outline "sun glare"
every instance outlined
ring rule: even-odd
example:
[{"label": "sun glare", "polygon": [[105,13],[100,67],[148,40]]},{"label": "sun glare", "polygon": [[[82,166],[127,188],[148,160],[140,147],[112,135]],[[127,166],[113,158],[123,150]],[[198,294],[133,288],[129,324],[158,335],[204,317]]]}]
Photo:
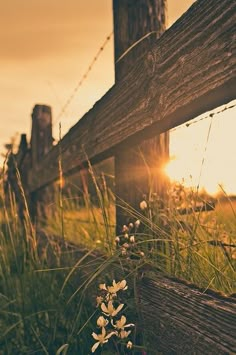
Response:
[{"label": "sun glare", "polygon": [[[165,171],[171,180],[176,181],[184,181],[185,186],[199,186],[200,189],[203,188],[209,193],[213,195],[224,189],[228,195],[236,195],[236,144],[235,140],[236,124],[236,106],[221,113],[213,115],[213,117],[205,118],[207,114],[203,115],[192,121],[186,126],[186,124],[178,127],[170,132],[170,160],[165,167]],[[227,104],[227,107],[234,106],[236,101]],[[213,113],[221,110],[221,108],[217,108]]]}]

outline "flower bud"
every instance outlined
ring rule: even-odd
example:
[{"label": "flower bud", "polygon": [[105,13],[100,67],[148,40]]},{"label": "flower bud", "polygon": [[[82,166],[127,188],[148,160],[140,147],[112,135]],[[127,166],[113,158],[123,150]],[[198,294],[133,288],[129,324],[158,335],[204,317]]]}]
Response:
[{"label": "flower bud", "polygon": [[147,202],[144,200],[140,202],[140,209],[143,210],[147,209],[148,205],[147,207]]},{"label": "flower bud", "polygon": [[127,345],[127,349],[131,349],[133,345],[134,344],[130,341],[128,341]]},{"label": "flower bud", "polygon": [[115,242],[118,244],[120,242],[120,238],[118,236],[115,238]]}]

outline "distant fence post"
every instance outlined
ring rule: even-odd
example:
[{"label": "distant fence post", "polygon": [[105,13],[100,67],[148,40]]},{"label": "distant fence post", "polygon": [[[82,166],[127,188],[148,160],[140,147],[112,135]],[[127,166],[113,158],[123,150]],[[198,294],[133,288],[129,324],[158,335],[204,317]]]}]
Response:
[{"label": "distant fence post", "polygon": [[[128,223],[129,214],[124,207],[128,205],[137,210],[144,195],[148,196],[151,191],[157,193],[159,197],[163,197],[165,179],[162,170],[163,163],[168,159],[169,153],[169,133],[167,132],[145,141],[139,145],[134,145],[130,141],[130,148],[120,149],[115,156],[115,178],[117,202],[116,211],[117,234],[121,232],[122,225]],[[166,0],[154,0],[150,1],[142,0],[113,0],[114,31],[115,51],[115,76],[116,82],[124,78],[135,64],[135,59],[137,55],[148,50],[149,46],[164,32],[166,20]],[[130,51],[127,51],[132,45],[146,35],[147,37]],[[150,62],[155,61],[152,51],[150,54]],[[152,68],[150,68],[150,75],[152,75]]]},{"label": "distant fence post", "polygon": [[[32,114],[32,122],[31,139],[30,144],[31,148],[30,152],[31,158],[31,167],[36,174],[38,164],[42,161],[44,157],[49,151],[52,147],[53,143],[52,130],[52,116],[51,107],[46,105],[40,105],[38,104],[34,106]],[[53,200],[54,195],[54,191],[53,186],[49,186],[33,192],[30,197],[30,207],[32,218],[35,220],[36,217],[40,219],[46,219],[48,215],[48,205],[49,201]]]}]

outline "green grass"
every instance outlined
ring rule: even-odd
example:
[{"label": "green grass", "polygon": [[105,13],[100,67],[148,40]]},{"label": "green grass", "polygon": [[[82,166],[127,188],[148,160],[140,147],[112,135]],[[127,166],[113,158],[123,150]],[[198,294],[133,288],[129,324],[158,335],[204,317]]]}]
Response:
[{"label": "green grass", "polygon": [[[139,323],[139,318],[136,312],[135,283],[135,270],[144,264],[148,264],[173,276],[187,280],[199,286],[204,290],[210,288],[229,295],[236,292],[235,277],[235,249],[232,245],[236,245],[235,200],[224,195],[219,199],[213,212],[194,212],[184,215],[178,214],[178,208],[182,206],[194,205],[200,197],[190,191],[180,188],[182,198],[173,200],[171,193],[165,208],[161,208],[157,196],[151,195],[151,200],[147,201],[148,209],[136,211],[127,206],[127,212],[133,216],[133,222],[139,219],[141,223],[140,227],[128,226],[127,237],[134,236],[135,242],[128,241],[124,232],[120,237],[118,250],[115,243],[115,214],[114,197],[107,187],[101,187],[90,168],[97,196],[96,201],[92,201],[88,193],[74,189],[73,193],[65,189],[50,207],[54,212],[41,229],[44,235],[64,237],[60,240],[40,236],[32,225],[26,208],[24,224],[19,218],[14,196],[10,190],[6,199],[1,180],[0,205],[1,205],[0,220],[1,227],[0,238],[0,348],[3,354],[56,354],[57,350],[64,347],[64,354],[89,354],[93,341],[91,333],[96,330],[96,318],[97,312],[95,299],[98,283],[110,282],[115,277],[114,262],[118,262],[118,273],[126,277],[124,266],[130,265],[129,280],[131,284],[127,311],[131,322]],[[70,249],[69,241],[79,246],[80,250]],[[128,244],[124,256],[120,257],[124,243]],[[101,253],[91,257],[91,252],[96,249]],[[109,354],[105,348],[103,354]]]},{"label": "green grass", "polygon": [[[134,211],[127,205],[127,214],[133,215],[133,221],[138,219],[142,222],[140,229],[131,228],[128,232],[129,236],[135,235],[136,241],[135,248],[128,249],[135,253],[139,250],[146,254],[143,261],[173,276],[184,279],[195,284],[205,290],[209,288],[228,295],[236,292],[235,276],[236,260],[236,201],[223,193],[216,201],[216,205],[214,211],[206,211],[194,212],[194,206],[209,199],[208,195],[198,193],[192,189],[185,189],[183,185],[178,187],[170,186],[169,197],[164,208],[160,208],[160,202],[155,194],[151,195],[151,200],[147,201],[148,206],[146,210]],[[75,196],[64,197],[64,231],[67,239],[77,244],[85,245],[89,248],[97,248],[110,255],[115,254],[115,238],[114,220],[115,210],[114,199],[111,193],[100,188],[94,175],[93,176],[96,186],[96,191],[100,194],[99,201],[96,205],[92,203],[88,194],[82,194],[78,203]],[[54,218],[54,222],[49,221],[47,229],[49,233],[60,235],[60,213],[58,219]],[[178,214],[179,208],[190,207],[191,213],[183,215]],[[89,171],[94,174],[92,170]]]},{"label": "green grass", "polygon": [[[40,233],[33,227],[26,207],[24,223],[19,217],[14,195],[10,190],[6,197],[3,187],[3,179],[0,186],[0,203],[2,207],[0,214],[0,347],[0,354],[65,354],[89,354],[94,341],[91,335],[93,331],[98,332],[96,325],[96,317],[98,313],[96,306],[96,296],[99,283],[110,283],[115,278],[115,274],[124,275],[124,271],[117,262],[114,269],[114,263],[117,259],[117,253],[114,247],[114,219],[111,226],[105,225],[104,220],[108,223],[113,206],[107,205],[105,199],[101,196],[103,204],[100,208],[93,206],[86,195],[79,205],[77,199],[63,198],[63,204],[58,206],[53,205],[54,215],[47,230],[44,220]],[[126,313],[137,317],[133,300],[130,305],[127,301]],[[104,347],[103,354],[114,354],[114,350]],[[53,234],[59,236],[63,235],[65,240],[46,237]],[[79,250],[68,243],[75,240],[80,246]],[[100,250],[100,254],[94,251],[98,246]],[[77,223],[81,219],[85,223]],[[130,287],[130,296],[133,288]],[[64,221],[60,223],[63,215]],[[86,252],[85,246],[89,247]],[[99,349],[96,353],[101,353]]]},{"label": "green grass", "polygon": [[[149,208],[144,214],[146,215],[145,222],[144,235],[138,237],[142,246],[144,238],[154,237],[149,242],[149,260],[154,265],[173,276],[184,279],[206,290],[209,288],[223,293],[228,295],[236,292],[235,272],[236,268],[236,228],[235,201],[226,196],[219,198],[213,211],[204,212],[206,211],[194,212],[194,205],[203,199],[197,194],[184,188],[182,199],[173,202],[172,196],[166,208],[163,209],[155,208],[155,201],[149,204]],[[179,214],[179,207],[191,206],[191,213],[183,215]]]}]

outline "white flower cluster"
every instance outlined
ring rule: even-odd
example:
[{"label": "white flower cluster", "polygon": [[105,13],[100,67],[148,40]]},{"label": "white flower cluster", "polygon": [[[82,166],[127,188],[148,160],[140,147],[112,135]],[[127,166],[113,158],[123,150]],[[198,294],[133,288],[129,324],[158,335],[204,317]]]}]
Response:
[{"label": "white flower cluster", "polygon": [[120,256],[122,256],[131,259],[139,259],[144,256],[144,254],[140,249],[137,243],[136,238],[138,234],[138,230],[140,226],[141,223],[139,219],[132,223],[132,222],[127,225],[123,225],[122,231],[121,235],[116,237],[115,240],[117,248],[118,249],[120,250]]},{"label": "white flower cluster", "polygon": [[[128,286],[127,287],[126,279],[116,283],[114,279],[111,286],[107,286],[106,284],[100,284],[99,289],[101,293],[97,298],[97,307],[99,307],[103,315],[100,315],[97,320],[97,326],[101,329],[101,333],[97,333],[93,332],[92,335],[96,342],[92,347],[91,351],[95,352],[99,345],[103,346],[102,345],[108,342],[111,337],[115,336],[118,341],[126,338],[130,335],[131,331],[126,329],[135,326],[131,323],[127,325],[127,318],[123,315],[117,315],[123,308],[124,304],[119,302],[117,295],[118,292],[127,290]],[[132,342],[128,341],[126,345],[127,349],[132,349]]]}]

